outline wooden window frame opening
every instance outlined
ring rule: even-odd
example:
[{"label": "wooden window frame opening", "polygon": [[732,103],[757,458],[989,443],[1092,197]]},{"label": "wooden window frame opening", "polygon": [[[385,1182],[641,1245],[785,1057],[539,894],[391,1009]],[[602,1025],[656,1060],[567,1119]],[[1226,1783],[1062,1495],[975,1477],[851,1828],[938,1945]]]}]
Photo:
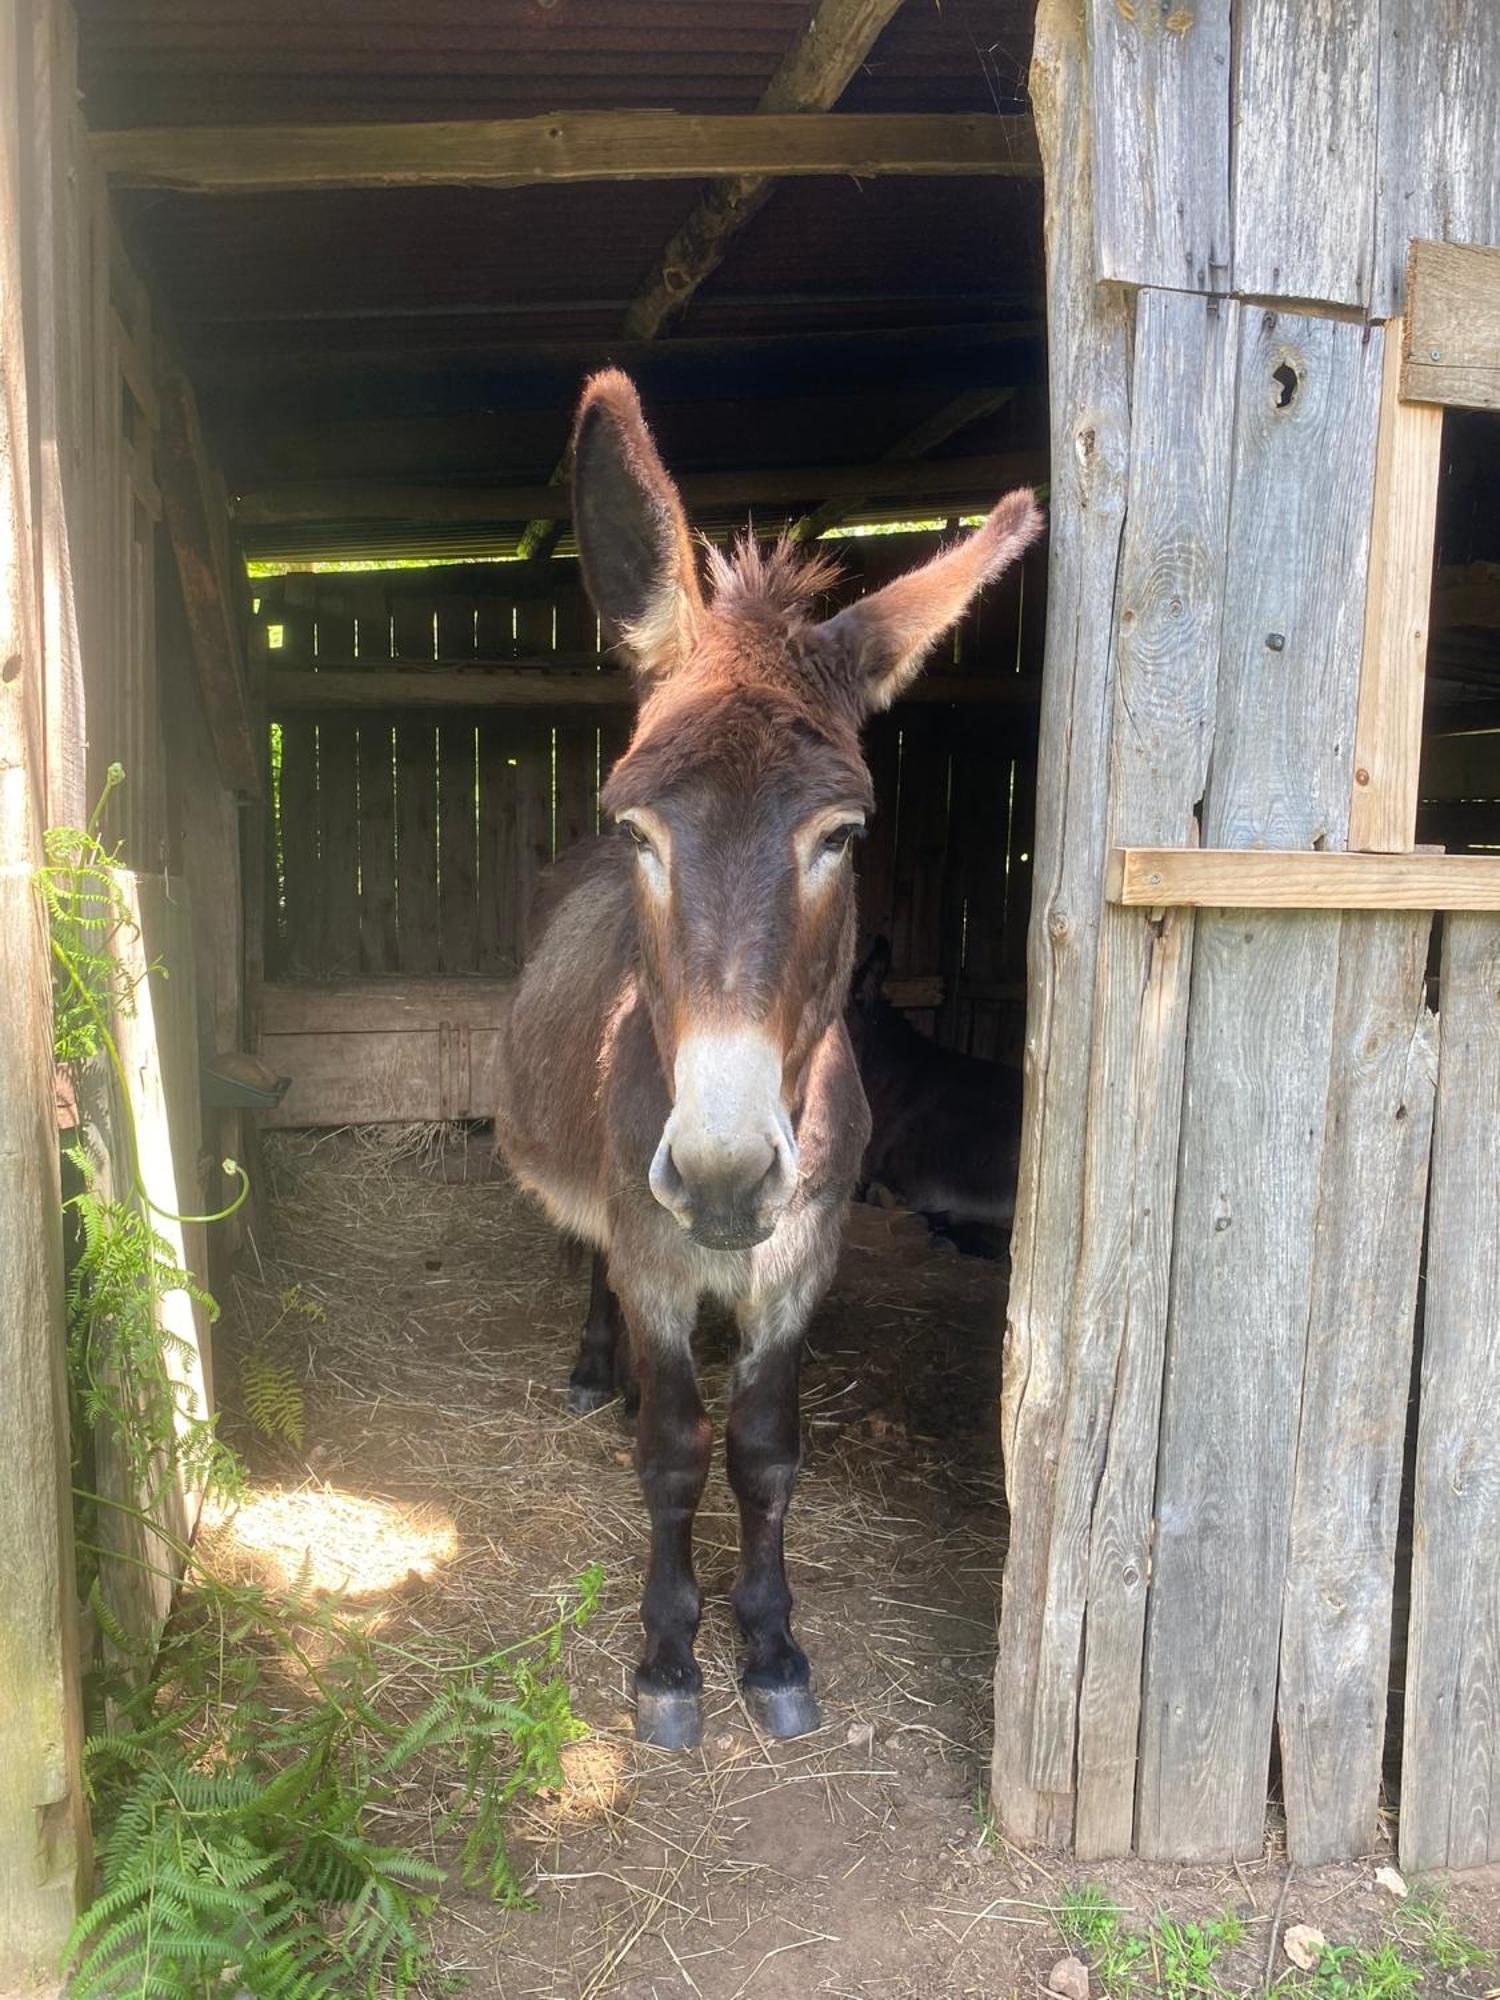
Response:
[{"label": "wooden window frame opening", "polygon": [[1445,407],[1500,409],[1500,249],[1413,240],[1408,259],[1407,314],[1387,322],[1347,851],[1115,847],[1106,867],[1106,899],[1125,906],[1500,911],[1500,857],[1455,855],[1415,846],[1429,615],[1435,557],[1439,475]]}]

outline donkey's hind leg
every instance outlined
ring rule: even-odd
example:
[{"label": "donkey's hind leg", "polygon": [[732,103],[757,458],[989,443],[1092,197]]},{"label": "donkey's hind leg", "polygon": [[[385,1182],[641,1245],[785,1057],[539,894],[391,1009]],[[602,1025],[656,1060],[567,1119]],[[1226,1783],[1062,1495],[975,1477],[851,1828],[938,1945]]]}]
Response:
[{"label": "donkey's hind leg", "polygon": [[619,1305],[608,1284],[605,1255],[596,1251],[592,1257],[589,1305],[577,1356],[569,1380],[566,1405],[574,1412],[585,1413],[600,1409],[624,1389],[629,1402],[631,1385],[628,1346]]},{"label": "donkey's hind leg", "polygon": [[784,1524],[800,1456],[799,1385],[802,1334],[798,1332],[750,1344],[737,1369],[728,1414],[727,1443],[728,1476],[739,1506],[742,1553],[731,1599],[748,1648],[742,1682],[747,1705],[757,1722],[773,1737],[796,1737],[817,1729],[820,1719],[808,1660],[791,1633],[792,1600],[784,1564]]}]

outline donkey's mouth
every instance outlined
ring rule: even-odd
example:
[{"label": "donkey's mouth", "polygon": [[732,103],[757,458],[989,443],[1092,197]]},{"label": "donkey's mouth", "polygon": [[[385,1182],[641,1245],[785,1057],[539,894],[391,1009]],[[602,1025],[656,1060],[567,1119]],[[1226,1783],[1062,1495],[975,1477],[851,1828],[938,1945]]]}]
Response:
[{"label": "donkey's mouth", "polygon": [[777,1217],[767,1221],[749,1218],[740,1221],[711,1218],[693,1219],[688,1222],[688,1232],[692,1240],[702,1248],[724,1252],[749,1250],[766,1241],[774,1233]]}]

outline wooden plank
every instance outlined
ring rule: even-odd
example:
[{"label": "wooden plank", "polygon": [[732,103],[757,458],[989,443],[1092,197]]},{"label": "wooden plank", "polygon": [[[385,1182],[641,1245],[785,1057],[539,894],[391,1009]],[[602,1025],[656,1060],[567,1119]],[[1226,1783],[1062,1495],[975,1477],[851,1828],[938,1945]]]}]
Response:
[{"label": "wooden plank", "polygon": [[1230,106],[1231,44],[1229,0],[1210,0],[1196,8],[1122,7],[1114,0],[1088,0],[1091,122],[1096,158],[1110,163],[1098,184],[1095,218],[1098,276],[1135,285],[1221,292],[1227,289],[1231,254],[1230,199]]},{"label": "wooden plank", "polygon": [[207,467],[193,394],[185,376],[167,360],[165,347],[158,347],[162,421],[157,460],[165,518],[175,552],[204,706],[208,715],[225,787],[253,795],[259,783],[259,769],[251,726],[236,593],[228,565],[227,529],[216,481]]},{"label": "wooden plank", "polygon": [[901,810],[895,858],[891,934],[894,970],[906,975],[933,973],[940,968],[944,869],[948,838],[949,777],[951,756],[946,718],[927,710],[906,718],[902,727]]},{"label": "wooden plank", "polygon": [[478,722],[478,774],[479,826],[477,855],[478,965],[483,972],[515,971],[519,964],[519,920],[516,912],[515,847],[516,836],[514,767],[509,760],[510,723],[489,714]]},{"label": "wooden plank", "polygon": [[1233,223],[1234,241],[1233,290],[1242,295],[1364,306],[1371,296],[1376,170],[1379,9],[1363,0],[1329,0],[1310,13],[1296,0],[1238,0],[1235,16]]},{"label": "wooden plank", "polygon": [[1289,1859],[1299,1867],[1369,1853],[1376,1841],[1390,1667],[1393,1579],[1437,1056],[1435,1023],[1425,1004],[1428,916],[1351,915],[1342,924],[1327,1114],[1322,1142],[1311,1298],[1282,1623],[1278,1712]]},{"label": "wooden plank", "polygon": [[398,934],[400,969],[407,974],[437,972],[440,961],[438,886],[437,769],[437,732],[434,724],[401,719],[395,727],[396,777]]},{"label": "wooden plank", "polygon": [[1065,1845],[1072,1833],[1071,1796],[1039,1793],[1030,1782],[1030,1750],[1057,1447],[1066,1390],[1064,1342],[1080,1238],[1087,1074],[1078,1052],[1090,1046],[1105,847],[1109,733],[1115,659],[1110,628],[1129,462],[1131,307],[1121,291],[1096,285],[1085,46],[1081,10],[1072,0],[1042,0],[1037,13],[1031,84],[1045,173],[1050,411],[1053,463],[1045,669],[1040,724],[1034,891],[1030,923],[1025,1106],[1008,1309],[1001,1420],[1011,1532],[1006,1559],[996,1674],[992,1795],[1000,1824],[1011,1838]]},{"label": "wooden plank", "polygon": [[1190,907],[1251,910],[1492,910],[1500,908],[1500,857],[1419,853],[1398,855],[1290,850],[1124,848],[1111,852],[1106,892],[1111,903],[1148,908]]},{"label": "wooden plank", "polygon": [[1372,317],[1384,320],[1402,312],[1405,302],[1408,249],[1414,238],[1441,238],[1471,244],[1500,244],[1500,185],[1494,171],[1494,135],[1500,128],[1500,12],[1487,0],[1381,0],[1380,15],[1379,98],[1379,191],[1375,215],[1376,259]]},{"label": "wooden plank", "polygon": [[[1039,1792],[1061,1794],[1076,1786],[1075,1848],[1086,1857],[1129,1853],[1132,1841],[1142,1662],[1192,944],[1192,920],[1110,911],[1100,936],[1090,1069],[1082,1231],[1066,1341],[1071,1382],[1056,1475],[1031,1752],[1031,1780]],[[1239,318],[1237,307],[1149,289],[1138,298],[1129,493],[1116,610],[1117,653],[1108,827],[1111,840],[1128,828],[1164,839],[1193,840],[1208,765],[1223,610]]]},{"label": "wooden plank", "polygon": [[6,1276],[0,1292],[0,1547],[0,1681],[7,1690],[0,1721],[0,1991],[55,1986],[59,1960],[88,1883],[88,1828],[80,1768],[82,1739],[63,1300],[61,1205],[53,1078],[50,952],[32,873],[40,861],[45,805],[43,631],[36,589],[31,437],[21,285],[24,232],[21,161],[31,81],[29,51],[24,91],[17,63],[23,45],[15,0],[0,0],[0,662],[0,757],[6,808],[0,815],[0,1044],[6,1051],[0,1110],[0,1259]]},{"label": "wooden plank", "polygon": [[394,717],[387,715],[363,715],[359,721],[360,911],[360,969],[366,973],[393,973],[399,965],[396,858]]},{"label": "wooden plank", "polygon": [[[1340,924],[1326,913],[1201,913],[1195,928],[1144,1677],[1136,1840],[1143,1857],[1209,1859],[1260,1853],[1263,1841],[1281,1607],[1313,1262],[1319,1135],[1325,1124]],[[1380,356],[1359,325],[1242,313],[1227,578],[1212,758],[1205,796],[1203,837],[1214,846],[1343,844],[1347,831]]]},{"label": "wooden plank", "polygon": [[1441,975],[1442,1005],[1414,1498],[1413,1546],[1399,1839],[1402,1867],[1411,1870],[1468,1866],[1500,1858],[1500,1769],[1496,1757],[1496,1689],[1500,1684],[1500,1572],[1492,1557],[1500,1535],[1500,1180],[1495,1171],[1495,1133],[1500,1127],[1500,922],[1470,915],[1445,920]]},{"label": "wooden plank", "polygon": [[1412,243],[1407,284],[1407,308],[1401,395],[1410,401],[1500,410],[1500,247],[1481,247],[1420,241]]},{"label": "wooden plank", "polygon": [[528,722],[512,731],[506,758],[506,773],[510,783],[510,877],[512,885],[511,944],[518,965],[528,949],[530,916],[540,876],[553,855],[552,766],[552,731],[545,722]]},{"label": "wooden plank", "polygon": [[1426,675],[1429,604],[1432,593],[1443,422],[1441,411],[1399,400],[1403,330],[1399,320],[1386,326],[1369,567],[1349,831],[1350,847],[1401,854],[1415,845]]},{"label": "wooden plank", "polygon": [[[687,508],[820,501],[839,497],[941,500],[989,505],[1007,488],[1047,477],[1046,455],[1028,451],[954,459],[878,462],[864,465],[775,467],[687,474],[678,481]],[[391,521],[405,526],[487,524],[534,518],[562,521],[571,519],[571,494],[566,484],[459,488],[450,484],[347,479],[261,487],[238,496],[235,518],[246,529],[273,528],[297,523]]]},{"label": "wooden plank", "polygon": [[597,830],[598,765],[598,733],[595,724],[560,718],[554,726],[555,783],[554,852],[559,854],[583,839],[591,838]]},{"label": "wooden plank", "polygon": [[714,176],[1035,176],[1039,170],[1029,118],[991,114],[909,113],[689,113],[666,110],[582,110],[518,119],[343,124],[151,127],[95,133],[95,148],[114,186],[216,195],[311,190],[462,186],[508,188],[587,181],[700,180]]},{"label": "wooden plank", "polygon": [[360,832],[357,799],[357,738],[353,717],[326,714],[318,722],[318,778],[322,895],[321,972],[336,977],[349,977],[360,969]]},{"label": "wooden plank", "polygon": [[1423,759],[1420,793],[1423,800],[1492,800],[1500,797],[1500,729],[1490,727],[1429,741]]},{"label": "wooden plank", "polygon": [[438,883],[441,966],[445,973],[471,972],[478,969],[477,806],[476,724],[472,721],[446,720],[439,726],[439,804]]},{"label": "wooden plank", "polygon": [[277,1073],[293,1080],[280,1106],[258,1115],[266,1128],[341,1126],[347,1124],[423,1122],[492,1115],[498,1100],[499,1032],[467,1029],[445,1036],[440,1029],[262,1035],[259,1056]]},{"label": "wooden plank", "polygon": [[[369,707],[418,709],[583,706],[602,710],[635,708],[636,694],[629,675],[622,670],[515,663],[490,658],[463,669],[425,668],[377,668],[370,671],[334,664],[313,673],[272,668],[267,677],[268,700],[276,712]],[[1021,708],[1034,707],[1039,698],[1039,684],[1030,676],[920,675],[902,699],[901,707],[957,702]]]},{"label": "wooden plank", "polygon": [[310,718],[289,718],[280,723],[281,763],[279,786],[279,838],[282,872],[281,951],[276,955],[279,970],[293,976],[308,976],[322,967],[323,901],[317,790],[317,747],[315,726]]},{"label": "wooden plank", "polygon": [[512,980],[480,977],[411,977],[402,975],[371,979],[267,983],[261,990],[261,1023],[266,1035],[281,1037],[316,1034],[436,1031],[442,1022],[481,1030],[495,1026],[499,1010],[512,987]]}]

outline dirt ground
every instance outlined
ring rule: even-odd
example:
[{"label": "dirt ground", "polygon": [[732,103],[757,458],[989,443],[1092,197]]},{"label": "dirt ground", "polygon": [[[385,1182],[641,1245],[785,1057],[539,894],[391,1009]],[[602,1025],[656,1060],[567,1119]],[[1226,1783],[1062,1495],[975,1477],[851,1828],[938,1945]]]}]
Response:
[{"label": "dirt ground", "polygon": [[[914,1220],[860,1210],[835,1288],[812,1326],[804,1395],[805,1461],[787,1538],[798,1633],[817,1674],[825,1725],[815,1737],[780,1745],[759,1738],[738,1699],[728,1589],[734,1562],[734,1514],[719,1455],[697,1528],[709,1718],[701,1751],[675,1756],[635,1745],[628,1702],[645,1525],[619,1411],[570,1417],[562,1395],[587,1292],[587,1272],[488,1161],[488,1140],[344,1133],[268,1140],[261,1224],[233,1285],[216,1343],[226,1427],[254,1473],[242,1533],[253,1544],[258,1518],[281,1523],[267,1541],[283,1547],[298,1507],[313,1567],[385,1611],[385,1629],[494,1647],[545,1623],[560,1591],[591,1562],[606,1568],[602,1610],[567,1652],[575,1704],[592,1734],[570,1752],[568,1788],[517,1813],[513,1849],[539,1907],[510,1915],[473,1896],[445,1902],[437,1927],[441,1962],[477,1995],[512,2000],[784,1999],[805,1994],[920,2000],[1041,1994],[1063,1950],[1055,1914],[1067,1888],[1099,1880],[1140,1928],[1161,1910],[1187,1920],[1235,1910],[1246,1919],[1244,1942],[1215,1968],[1223,1991],[1262,1992],[1276,1928],[1311,1922],[1333,1942],[1376,1940],[1393,1909],[1368,1864],[1286,1878],[1273,1831],[1263,1860],[1226,1870],[1085,1869],[998,1843],[982,1819],[994,1627],[1006,1525],[995,1429],[1005,1267],[933,1247]],[[237,1364],[251,1345],[291,1364],[306,1383],[307,1431],[301,1453],[268,1446],[236,1419]],[[1448,1890],[1451,1914],[1478,1944],[1500,1948],[1500,1891],[1478,1877]],[[720,1429],[730,1336],[711,1322],[700,1336],[706,1390]],[[1478,1996],[1500,1985],[1500,1970],[1428,1972],[1416,1991]]]}]

